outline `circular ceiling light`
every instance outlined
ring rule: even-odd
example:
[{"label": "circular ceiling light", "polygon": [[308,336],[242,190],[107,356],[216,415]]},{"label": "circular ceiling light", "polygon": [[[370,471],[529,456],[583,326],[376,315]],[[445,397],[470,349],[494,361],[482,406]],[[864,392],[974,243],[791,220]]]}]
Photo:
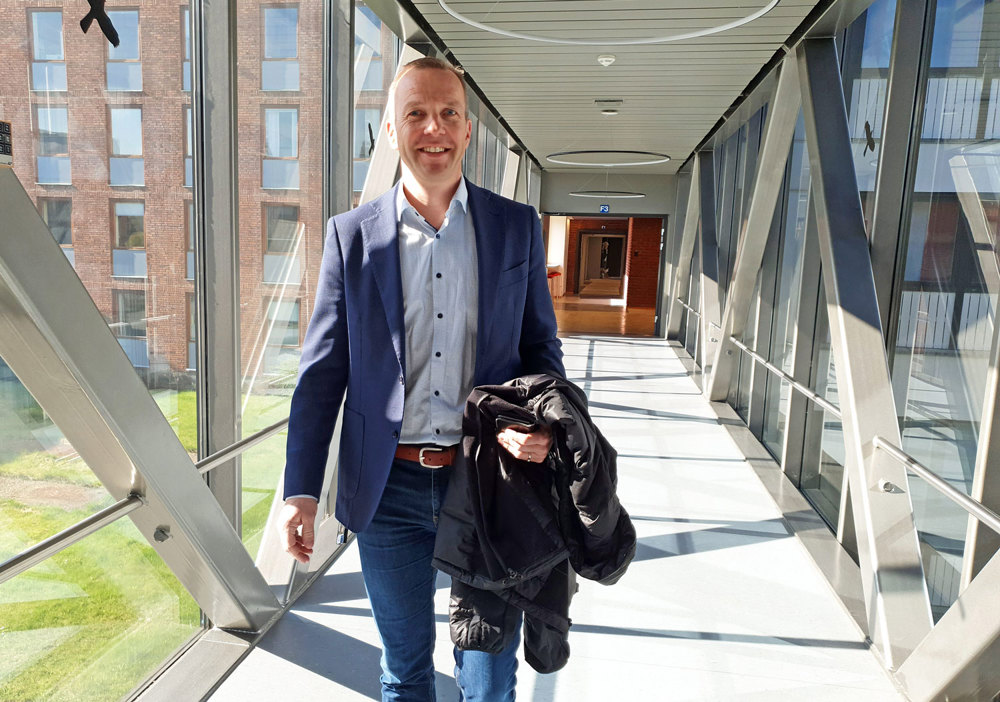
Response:
[{"label": "circular ceiling light", "polygon": [[778,5],[779,0],[769,0],[766,5],[750,14],[727,23],[694,31],[664,36],[632,39],[567,39],[520,33],[506,30],[474,20],[461,14],[449,6],[446,0],[437,0],[440,7],[455,19],[467,25],[478,29],[510,38],[557,44],[592,46],[614,46],[656,44],[695,38],[719,33],[745,25],[765,15]]},{"label": "circular ceiling light", "polygon": [[606,199],[618,199],[643,198],[647,195],[645,193],[629,191],[597,190],[583,190],[581,191],[573,191],[568,194],[572,196]]},{"label": "circular ceiling light", "polygon": [[[557,152],[547,155],[546,159],[553,163],[561,165],[593,167],[611,167],[646,166],[664,163],[670,160],[670,156],[661,153],[641,151],[605,150],[578,150]],[[611,160],[615,157],[620,157],[616,160]]]}]

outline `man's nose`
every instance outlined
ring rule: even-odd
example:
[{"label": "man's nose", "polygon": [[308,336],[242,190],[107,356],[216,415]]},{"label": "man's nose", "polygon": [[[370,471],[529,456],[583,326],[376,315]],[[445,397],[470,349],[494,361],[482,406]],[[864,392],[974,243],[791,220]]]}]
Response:
[{"label": "man's nose", "polygon": [[438,132],[441,130],[442,126],[438,117],[430,115],[425,123],[424,132],[428,134],[433,134]]}]

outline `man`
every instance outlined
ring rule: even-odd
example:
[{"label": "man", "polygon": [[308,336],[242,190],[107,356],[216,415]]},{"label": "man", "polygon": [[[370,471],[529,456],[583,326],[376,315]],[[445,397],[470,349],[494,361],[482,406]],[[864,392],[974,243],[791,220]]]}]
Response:
[{"label": "man", "polygon": [[[357,535],[364,579],[382,642],[382,700],[435,701],[432,654],[435,635],[433,604],[435,572],[431,565],[438,516],[461,431],[463,404],[474,385],[498,384],[528,372],[565,373],[548,286],[538,217],[533,209],[499,197],[464,180],[460,165],[471,136],[462,73],[445,62],[425,57],[405,65],[390,88],[386,133],[403,162],[401,183],[376,200],[330,220],[313,316],[303,345],[299,382],[292,399],[285,471],[285,506],[278,521],[288,552],[305,563],[312,551],[316,513],[328,448],[340,403],[346,392],[338,468],[337,519]],[[460,700],[486,702],[513,699],[518,638],[501,654],[455,651]],[[506,429],[498,435],[503,446],[519,459],[541,464],[551,445],[551,433],[545,428],[529,433]]]}]

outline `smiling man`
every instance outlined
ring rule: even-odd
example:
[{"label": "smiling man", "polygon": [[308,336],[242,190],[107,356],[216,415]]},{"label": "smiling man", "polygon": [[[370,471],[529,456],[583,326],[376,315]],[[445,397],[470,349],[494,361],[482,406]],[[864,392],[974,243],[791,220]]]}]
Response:
[{"label": "smiling man", "polygon": [[[438,519],[460,438],[465,399],[475,385],[498,384],[527,373],[565,374],[548,287],[539,219],[534,209],[483,190],[462,178],[462,160],[471,137],[462,72],[443,61],[424,57],[402,67],[391,87],[386,132],[403,165],[400,183],[376,200],[330,220],[313,315],[303,344],[299,381],[292,399],[285,471],[285,504],[278,523],[287,551],[306,563],[314,546],[314,524],[333,429],[343,400],[343,421],[338,463],[336,518],[357,535],[364,579],[382,644],[382,700],[435,702],[433,655],[435,636],[434,597],[436,573],[431,565]],[[514,699],[517,638],[500,654],[454,650],[460,701],[491,702]],[[551,433],[545,427],[530,434],[506,428],[499,436],[501,445],[522,461],[543,463],[551,444]]]}]

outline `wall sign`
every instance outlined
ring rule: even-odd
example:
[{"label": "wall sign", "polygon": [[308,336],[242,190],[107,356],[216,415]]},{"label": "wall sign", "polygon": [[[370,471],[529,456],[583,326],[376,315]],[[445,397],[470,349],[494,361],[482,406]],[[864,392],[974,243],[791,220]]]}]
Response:
[{"label": "wall sign", "polygon": [[599,206],[599,211],[601,214],[605,214],[610,212],[610,206],[607,204],[603,204]]}]

